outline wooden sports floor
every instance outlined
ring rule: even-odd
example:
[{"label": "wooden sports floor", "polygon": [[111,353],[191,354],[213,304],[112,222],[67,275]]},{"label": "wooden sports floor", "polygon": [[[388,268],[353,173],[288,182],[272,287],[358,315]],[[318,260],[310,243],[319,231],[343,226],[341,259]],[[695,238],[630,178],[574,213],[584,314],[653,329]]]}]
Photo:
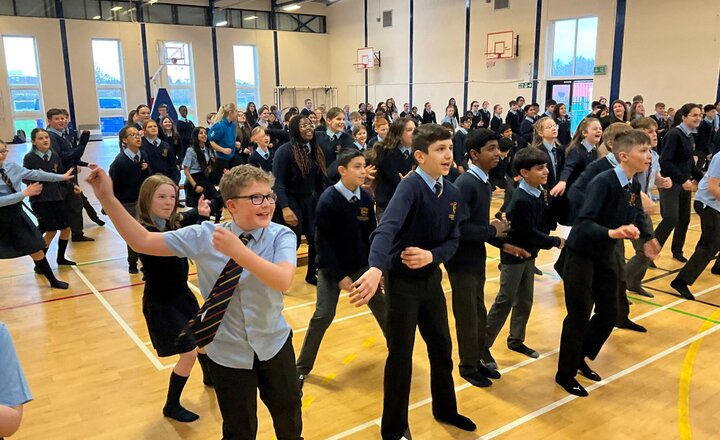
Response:
[{"label": "wooden sports floor", "polygon": [[[616,329],[592,366],[605,380],[596,384],[580,379],[590,392],[588,399],[570,396],[554,383],[561,323],[565,313],[561,282],[552,268],[558,251],[542,251],[536,263],[545,275],[535,277],[535,302],[525,343],[542,354],[539,359],[530,359],[505,348],[506,327],[492,350],[504,377],[485,390],[470,386],[454,372],[459,409],[478,424],[477,432],[466,433],[432,420],[426,348],[418,334],[415,352],[409,422],[415,439],[464,439],[487,438],[524,439],[711,439],[720,436],[715,417],[720,404],[717,353],[720,349],[720,278],[707,270],[692,288],[699,301],[690,302],[670,294],[669,282],[682,264],[672,259],[669,250],[663,251],[655,269],[650,269],[644,286],[656,295],[649,300],[632,296],[631,317],[650,330],[645,334]],[[161,411],[174,358],[157,359],[149,340],[141,309],[143,285],[140,276],[127,274],[125,244],[109,224],[99,228],[86,219],[86,234],[97,239],[94,243],[72,243],[68,256],[80,263],[76,268],[60,268],[58,277],[71,283],[68,291],[51,290],[43,279],[33,274],[30,258],[0,261],[0,320],[8,324],[35,399],[26,406],[24,420],[16,439],[208,439],[221,437],[221,418],[212,389],[202,386],[200,366],[195,367],[181,402],[202,417],[195,423],[183,424],[163,418]],[[382,408],[382,383],[386,349],[382,335],[368,309],[352,307],[344,294],[338,306],[336,319],[326,334],[315,369],[305,382],[303,402],[304,435],[305,439],[379,439],[379,419]],[[300,267],[285,300],[285,315],[294,332],[294,349],[298,354],[307,325],[314,310],[315,289],[303,281],[306,267]],[[84,157],[106,167],[118,151],[116,140],[92,143]],[[489,308],[498,290],[497,250],[490,247],[487,265],[486,302]],[[260,402],[258,439],[274,438],[269,415]],[[699,221],[694,212],[684,254],[689,257],[699,236]],[[21,161],[27,147],[11,146],[10,161]],[[56,244],[52,244],[49,260],[54,267]],[[451,311],[449,283],[445,280],[448,307]],[[193,266],[189,282],[198,285]],[[451,331],[454,338],[454,321],[450,312]],[[627,258],[632,249],[627,242]]]}]

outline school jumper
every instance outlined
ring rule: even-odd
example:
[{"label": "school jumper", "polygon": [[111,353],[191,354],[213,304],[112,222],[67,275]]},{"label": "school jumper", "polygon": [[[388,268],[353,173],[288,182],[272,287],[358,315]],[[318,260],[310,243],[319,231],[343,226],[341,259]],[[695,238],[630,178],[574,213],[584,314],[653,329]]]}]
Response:
[{"label": "school jumper", "polygon": [[669,130],[664,139],[663,149],[659,158],[662,175],[672,179],[672,188],[660,189],[661,221],[656,228],[655,235],[661,245],[664,245],[670,234],[674,230],[671,249],[674,258],[682,257],[685,240],[690,220],[691,191],[687,191],[682,188],[682,184],[689,179],[700,181],[704,175],[696,165],[693,156],[695,142],[691,130],[681,123],[680,125]]},{"label": "school jumper", "polygon": [[[323,336],[335,317],[340,290],[338,283],[347,276],[354,282],[367,270],[370,245],[370,236],[376,227],[372,196],[360,186],[353,193],[340,182],[324,191],[318,202],[316,211],[317,227],[316,239],[317,251],[318,280],[316,309],[310,321],[297,362],[297,371],[299,375],[307,375],[313,368]],[[385,328],[385,302],[383,293],[379,291],[371,298],[368,305],[383,333]]]},{"label": "school jumper", "polygon": [[[635,224],[640,230],[641,237],[645,242],[653,238],[652,231],[645,220],[640,197],[640,184],[635,180],[629,181],[620,165],[613,169],[602,172],[590,182],[581,210],[566,242],[567,251],[563,280],[567,315],[563,322],[557,376],[566,378],[575,376],[581,363],[587,357],[594,360],[613,329],[617,317],[619,272],[613,254],[621,241],[608,238],[608,230],[627,224]],[[590,317],[594,305],[595,314]]]},{"label": "school jumper", "polygon": [[[388,355],[385,367],[383,409],[381,432],[383,439],[400,439],[408,429],[408,409],[412,370],[412,354],[417,327],[427,345],[430,362],[432,405],[433,416],[440,419],[457,416],[457,406],[452,375],[453,361],[445,297],[441,286],[442,274],[439,265],[452,257],[457,249],[460,235],[459,231],[461,195],[457,187],[441,178],[430,187],[431,178],[419,168],[414,173],[399,183],[378,227],[372,235],[369,265],[384,270],[387,306],[387,329]],[[418,269],[410,269],[401,262],[400,253],[410,245],[431,251],[434,259],[429,265]]]}]

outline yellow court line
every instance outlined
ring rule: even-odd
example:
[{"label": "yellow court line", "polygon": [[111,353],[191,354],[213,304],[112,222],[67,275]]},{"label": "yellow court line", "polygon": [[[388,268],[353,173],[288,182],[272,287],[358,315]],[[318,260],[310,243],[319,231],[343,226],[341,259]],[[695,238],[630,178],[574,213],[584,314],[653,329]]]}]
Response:
[{"label": "yellow court line", "polygon": [[[680,373],[680,379],[678,397],[678,427],[681,440],[688,440],[692,439],[692,433],[690,423],[690,389],[693,366],[698,352],[703,339],[699,339],[690,345],[683,362]],[[698,333],[702,333],[716,324],[708,320],[701,325]],[[716,310],[709,318],[714,320],[720,318],[720,310]]]}]

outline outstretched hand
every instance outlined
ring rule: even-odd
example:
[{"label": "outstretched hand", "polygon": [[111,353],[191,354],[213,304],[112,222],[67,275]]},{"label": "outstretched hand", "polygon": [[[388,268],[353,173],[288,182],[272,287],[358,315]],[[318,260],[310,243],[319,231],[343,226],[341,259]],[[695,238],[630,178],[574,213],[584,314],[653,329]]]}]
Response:
[{"label": "outstretched hand", "polygon": [[111,179],[104,169],[98,167],[91,171],[86,181],[92,188],[96,196],[100,201],[113,196],[113,188]]}]

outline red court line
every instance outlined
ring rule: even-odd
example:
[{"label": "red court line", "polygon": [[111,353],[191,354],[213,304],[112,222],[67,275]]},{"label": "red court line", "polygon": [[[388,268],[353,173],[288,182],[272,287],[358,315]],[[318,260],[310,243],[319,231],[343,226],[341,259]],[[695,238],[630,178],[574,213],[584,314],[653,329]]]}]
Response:
[{"label": "red court line", "polygon": [[[86,296],[92,294],[92,292],[84,292],[81,293],[60,297],[53,298],[37,301],[15,305],[5,307],[0,309],[0,311],[12,310],[29,306],[48,303],[70,299]],[[146,284],[143,282],[138,282],[130,284],[99,290],[100,293],[104,293],[136,286]],[[189,273],[188,276],[196,275],[196,273]]]}]

